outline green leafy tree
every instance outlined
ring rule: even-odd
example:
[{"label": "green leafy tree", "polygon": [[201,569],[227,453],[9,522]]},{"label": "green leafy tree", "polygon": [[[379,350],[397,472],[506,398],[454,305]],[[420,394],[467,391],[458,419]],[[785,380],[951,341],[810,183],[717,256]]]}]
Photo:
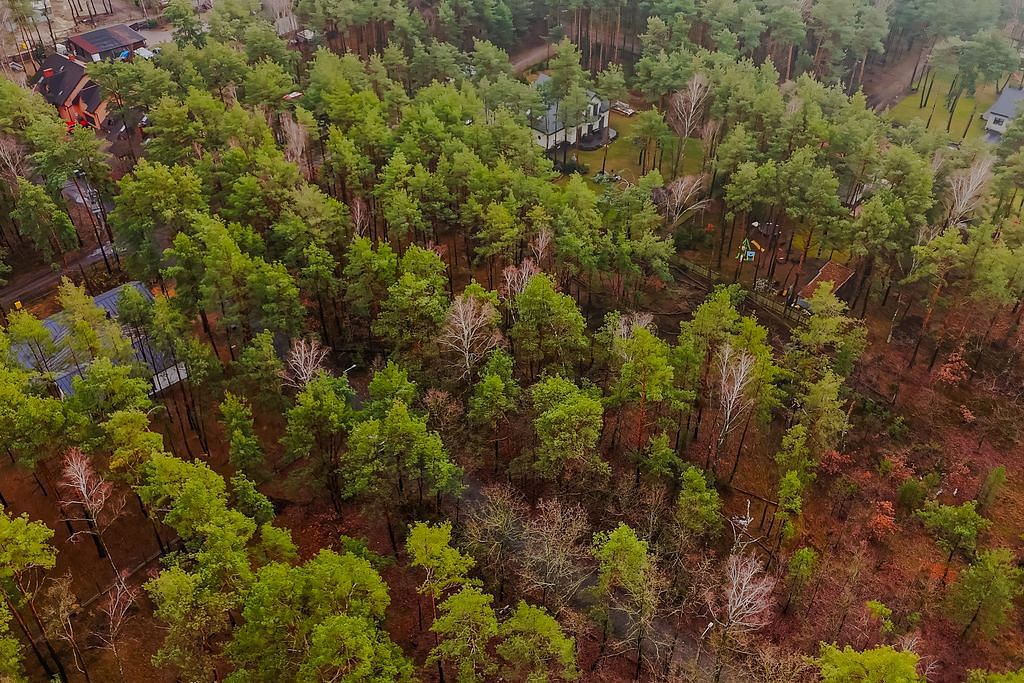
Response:
[{"label": "green leafy tree", "polygon": [[580,358],[587,345],[585,320],[575,302],[570,296],[557,292],[551,278],[545,274],[539,274],[532,277],[521,292],[515,296],[514,303],[516,314],[510,333],[517,356],[527,363],[529,375],[534,376],[545,367],[552,366],[565,369]]},{"label": "green leafy tree", "polygon": [[161,256],[160,240],[172,240],[177,233],[192,226],[192,211],[203,211],[205,204],[200,177],[191,168],[184,166],[167,166],[142,159],[129,175],[125,175],[119,182],[119,195],[114,209],[109,216],[110,224],[119,242],[130,248],[129,267],[139,278],[150,280],[158,274]]},{"label": "green leafy tree", "polygon": [[562,482],[579,474],[607,474],[610,470],[608,464],[601,459],[596,451],[600,436],[603,418],[603,407],[599,399],[590,392],[582,390],[571,381],[560,376],[553,376],[540,381],[530,389],[531,400],[536,416],[534,424],[538,440],[535,467],[542,476]]},{"label": "green leafy tree", "polygon": [[347,260],[344,270],[344,280],[346,284],[345,298],[355,314],[368,320],[375,318],[379,309],[380,302],[384,300],[390,287],[397,281],[399,269],[398,257],[386,241],[375,245],[369,238],[357,237],[352,241],[347,254]]},{"label": "green leafy tree", "polygon": [[994,504],[1006,482],[1007,478],[1006,470],[1005,466],[999,465],[989,471],[982,484],[977,496],[978,508],[982,510],[987,510]]},{"label": "green leafy tree", "polygon": [[208,679],[214,666],[213,653],[213,639],[228,627],[226,612],[230,606],[230,602],[204,584],[202,577],[175,566],[162,571],[159,576],[145,584],[145,588],[154,605],[154,616],[166,626],[163,642],[152,662],[157,666],[175,666],[185,680],[198,682]]},{"label": "green leafy tree", "polygon": [[[201,461],[187,462],[172,456],[155,454],[147,462],[144,483],[136,489],[139,497],[150,509],[164,511],[163,520],[179,534],[187,552],[175,555],[159,575],[144,585],[156,607],[154,613],[166,626],[164,641],[154,658],[154,664],[175,666],[188,680],[204,680],[213,668],[214,643],[228,627],[229,613],[239,607],[254,580],[254,567],[261,558],[294,557],[296,551],[288,533],[264,523],[260,528],[255,520],[230,507],[227,482]],[[246,502],[260,514],[266,513],[267,504],[252,494]]]},{"label": "green leafy tree", "polygon": [[412,413],[407,405],[396,399],[381,419],[373,418],[360,422],[355,426],[349,439],[349,457],[372,475],[366,483],[367,488],[386,501],[388,506],[401,502],[411,502],[413,498],[420,503],[429,495],[453,492],[458,490],[461,470],[450,458],[439,435],[428,429],[426,418]]},{"label": "green leafy tree", "polygon": [[70,351],[73,361],[80,369],[90,362],[99,359],[104,359],[116,364],[131,364],[136,358],[130,342],[124,335],[119,324],[108,316],[106,311],[95,303],[94,299],[80,286],[76,285],[65,277],[59,285],[58,294],[62,311],[59,315],[69,332],[65,342]]},{"label": "green leafy tree", "polygon": [[419,390],[415,382],[410,379],[407,370],[392,360],[388,360],[384,367],[375,371],[368,385],[368,390],[370,401],[365,410],[365,414],[373,417],[382,418],[397,400],[408,407],[412,406],[419,394]]},{"label": "green leafy tree", "polygon": [[388,287],[386,298],[381,306],[380,314],[373,326],[373,331],[387,341],[397,353],[414,357],[422,356],[425,340],[434,338],[439,327],[444,320],[448,308],[444,262],[433,252],[411,244],[400,259],[398,279]]},{"label": "green leafy tree", "polygon": [[520,601],[513,612],[499,627],[499,636],[501,640],[494,649],[504,662],[505,675],[516,680],[525,680],[537,683],[546,683],[551,680],[576,680],[581,676],[577,666],[575,640],[564,633],[557,620],[543,608]]},{"label": "green leafy tree", "polygon": [[268,58],[262,60],[251,66],[246,74],[242,83],[243,91],[243,100],[246,104],[266,107],[271,110],[278,110],[284,107],[283,96],[294,90],[295,85],[291,76],[282,65]]},{"label": "green leafy tree", "polygon": [[269,524],[276,517],[272,502],[258,490],[254,482],[241,473],[237,473],[232,476],[230,481],[233,507],[246,516],[251,518],[259,525]]},{"label": "green leafy tree", "polygon": [[775,459],[783,472],[793,472],[805,490],[813,482],[816,476],[814,471],[817,464],[812,458],[808,444],[808,435],[807,428],[798,422],[788,429],[783,435],[779,451],[775,454]]},{"label": "green leafy tree", "polygon": [[284,370],[283,363],[275,351],[272,332],[264,331],[254,336],[243,348],[234,366],[237,372],[236,379],[253,401],[260,404],[272,406],[279,404],[281,400],[281,378]]},{"label": "green leafy tree", "polygon": [[146,380],[134,377],[130,367],[112,364],[107,358],[101,358],[88,366],[83,375],[74,377],[72,384],[72,393],[65,402],[70,421],[77,422],[82,430],[81,437],[88,439],[100,438],[101,433],[100,426],[116,412],[127,410],[148,410],[152,405],[149,394],[152,385]]},{"label": "green leafy tree", "polygon": [[495,469],[499,459],[499,444],[502,428],[517,411],[521,388],[513,377],[514,361],[508,354],[499,349],[491,353],[486,362],[468,400],[469,407],[468,418],[476,424],[488,427],[492,435]]},{"label": "green leafy tree", "polygon": [[110,415],[109,419],[103,423],[104,434],[111,454],[108,465],[110,473],[114,479],[136,486],[142,483],[148,463],[154,455],[164,454],[163,436],[159,433],[149,430],[150,420],[147,413],[136,408],[117,411]]},{"label": "green leafy tree", "polygon": [[1020,683],[1024,678],[1024,669],[1013,672],[1001,673],[995,673],[978,670],[973,670],[968,673],[967,683]]},{"label": "green leafy tree", "polygon": [[228,44],[219,41],[209,40],[195,53],[194,61],[197,69],[208,86],[216,90],[221,101],[226,103],[226,89],[242,84],[246,76],[250,71],[243,55]]},{"label": "green leafy tree", "polygon": [[977,513],[975,501],[969,501],[957,506],[939,504],[934,501],[928,501],[923,509],[916,514],[922,521],[926,529],[934,535],[940,548],[947,552],[943,581],[948,573],[949,565],[957,553],[971,554],[975,551],[978,534],[991,527],[991,522]]},{"label": "green leafy tree", "polygon": [[[662,403],[674,399],[674,371],[671,362],[669,345],[645,327],[633,325],[630,329],[614,336],[613,351],[619,358],[618,374],[611,388],[609,399],[614,404],[632,403],[636,408],[636,441],[634,445],[636,460],[636,479],[639,483],[643,459],[640,455],[647,444],[652,413],[659,416]],[[624,417],[620,410],[619,421]]]},{"label": "green leafy tree", "polygon": [[14,208],[10,213],[10,217],[19,226],[20,232],[31,240],[38,253],[47,261],[53,263],[54,259],[77,244],[78,235],[67,213],[57,206],[45,189],[18,176],[17,181],[17,197]]},{"label": "green leafy tree", "polygon": [[441,662],[450,662],[456,667],[456,680],[460,683],[481,683],[492,678],[497,666],[488,648],[488,644],[498,633],[498,622],[491,604],[494,598],[473,586],[463,586],[461,590],[445,599],[439,606],[439,613],[431,625],[431,629],[440,639],[431,652],[431,659]]},{"label": "green leafy tree", "polygon": [[187,0],[171,0],[166,9],[164,15],[173,28],[172,35],[175,42],[181,49],[190,46],[201,46],[205,41],[205,34],[202,23],[194,10],[192,3]]},{"label": "green leafy tree", "polygon": [[803,485],[797,473],[793,471],[785,472],[779,483],[778,492],[778,507],[776,513],[776,518],[781,525],[779,541],[792,539],[797,533],[796,525],[802,512],[803,496]]},{"label": "green leafy tree", "polygon": [[623,613],[629,622],[628,637],[635,643],[637,662],[636,676],[640,675],[643,659],[643,647],[645,639],[651,629],[659,607],[660,596],[659,585],[661,580],[650,554],[648,543],[638,537],[635,531],[626,524],[620,523],[613,531],[595,533],[593,541],[593,554],[598,563],[598,577],[594,591],[599,601],[596,612],[603,625],[602,650],[610,634],[613,610]]},{"label": "green leafy tree", "polygon": [[793,349],[789,358],[792,369],[799,375],[804,377],[819,374],[828,369],[844,377],[850,374],[858,357],[866,345],[866,330],[860,322],[846,315],[847,305],[833,294],[831,283],[823,283],[815,289],[809,300],[811,315],[804,319],[794,332],[792,338]]},{"label": "green leafy tree", "polygon": [[1017,565],[1011,552],[1005,549],[983,551],[970,566],[961,572],[952,586],[949,595],[951,614],[963,627],[961,639],[976,625],[983,635],[990,637],[1006,622],[1016,600],[1024,591],[1024,571]]},{"label": "green leafy tree", "polygon": [[21,645],[17,638],[11,634],[10,627],[12,616],[6,604],[0,604],[0,677],[13,683],[21,683],[26,680],[21,662]]},{"label": "green leafy tree", "polygon": [[[27,626],[16,611],[21,599],[25,600],[37,622],[41,623],[32,602],[31,577],[38,571],[52,569],[56,562],[56,552],[51,543],[54,531],[42,523],[30,521],[27,515],[13,516],[0,505],[0,593],[5,599],[0,609],[0,673],[11,676],[13,680],[18,680],[22,674],[19,658],[20,647],[17,641],[8,635],[8,625],[11,615],[16,617],[40,662],[45,662]],[[57,656],[46,637],[44,641],[51,655]],[[43,663],[44,668],[50,673],[49,665]]]},{"label": "green leafy tree", "polygon": [[922,683],[924,679],[917,674],[918,655],[910,651],[898,651],[889,646],[884,646],[859,652],[848,646],[840,649],[834,645],[822,643],[821,654],[817,660],[823,683],[904,683]]},{"label": "green leafy tree", "polygon": [[451,545],[452,537],[452,527],[450,521],[434,525],[428,523],[418,522],[410,527],[406,543],[406,550],[409,555],[411,566],[424,569],[424,580],[418,589],[421,594],[428,594],[434,602],[453,588],[470,582],[469,573],[476,563],[472,557],[462,553]]},{"label": "green leafy tree", "polygon": [[412,681],[412,665],[382,627],[385,612],[390,601],[386,584],[368,560],[349,552],[340,554],[322,549],[313,559],[297,567],[274,563],[261,569],[242,606],[243,624],[235,631],[227,649],[228,656],[238,667],[228,681],[295,681],[318,680],[365,681],[372,683]]},{"label": "green leafy tree", "polygon": [[800,599],[810,582],[817,568],[819,560],[818,554],[812,547],[804,547],[795,551],[790,558],[787,566],[785,579],[788,592],[787,600],[783,609],[784,613],[788,611],[792,603]]},{"label": "green leafy tree", "polygon": [[675,510],[675,522],[687,539],[715,538],[722,530],[721,500],[717,490],[710,485],[704,472],[699,467],[689,466],[680,475],[680,488]]},{"label": "green leafy tree", "polygon": [[6,331],[9,342],[14,345],[22,345],[30,351],[33,361],[34,370],[42,374],[52,373],[60,369],[58,361],[55,357],[59,350],[54,340],[51,330],[27,310],[23,309],[9,312]]},{"label": "green leafy tree", "polygon": [[807,428],[807,442],[810,447],[811,456],[815,458],[838,445],[839,439],[849,428],[847,414],[841,394],[843,379],[830,370],[826,370],[823,376],[815,381],[806,382],[801,386],[800,403],[800,423]]},{"label": "green leafy tree", "polygon": [[245,399],[227,391],[220,405],[220,411],[225,431],[228,438],[229,458],[235,469],[249,476],[262,476],[265,458],[261,444],[255,434],[251,407]]},{"label": "green leafy tree", "polygon": [[354,421],[355,413],[349,402],[354,394],[345,377],[334,377],[321,372],[303,388],[296,397],[294,406],[288,410],[286,433],[283,441],[290,458],[307,460],[308,472],[312,479],[326,488],[336,509],[340,509],[343,500],[362,491],[368,484],[369,473],[365,469],[353,466],[356,461],[350,463],[351,453],[346,452],[345,443]]}]

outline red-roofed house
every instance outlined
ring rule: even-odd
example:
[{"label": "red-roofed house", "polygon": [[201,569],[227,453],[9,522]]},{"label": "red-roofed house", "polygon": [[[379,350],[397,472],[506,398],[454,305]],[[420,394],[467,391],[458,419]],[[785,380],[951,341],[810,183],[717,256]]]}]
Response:
[{"label": "red-roofed house", "polygon": [[808,308],[808,301],[823,282],[831,282],[833,293],[839,298],[845,300],[850,293],[849,289],[851,288],[855,271],[848,267],[829,259],[822,267],[815,276],[798,293],[797,304],[804,308]]}]

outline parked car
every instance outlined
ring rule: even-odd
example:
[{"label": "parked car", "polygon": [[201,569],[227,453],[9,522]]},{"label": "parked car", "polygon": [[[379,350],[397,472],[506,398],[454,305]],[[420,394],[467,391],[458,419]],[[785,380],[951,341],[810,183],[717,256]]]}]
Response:
[{"label": "parked car", "polygon": [[616,101],[611,104],[611,109],[625,116],[630,117],[636,114],[636,110],[631,107],[626,103],[622,101]]}]

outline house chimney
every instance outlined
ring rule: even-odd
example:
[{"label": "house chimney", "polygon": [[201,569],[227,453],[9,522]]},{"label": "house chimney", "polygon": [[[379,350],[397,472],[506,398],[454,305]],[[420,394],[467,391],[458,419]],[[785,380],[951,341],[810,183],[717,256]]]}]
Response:
[{"label": "house chimney", "polygon": [[51,78],[54,74],[54,69],[48,67],[43,70],[43,77],[49,79],[47,78]]}]

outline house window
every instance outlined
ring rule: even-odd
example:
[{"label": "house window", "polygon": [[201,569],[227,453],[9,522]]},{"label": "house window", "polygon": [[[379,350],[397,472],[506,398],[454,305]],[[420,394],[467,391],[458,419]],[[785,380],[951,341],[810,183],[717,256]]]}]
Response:
[{"label": "house window", "polygon": [[993,124],[997,126],[1001,126],[1005,124],[1006,123],[1006,119],[1002,117],[996,116],[993,119]]}]

